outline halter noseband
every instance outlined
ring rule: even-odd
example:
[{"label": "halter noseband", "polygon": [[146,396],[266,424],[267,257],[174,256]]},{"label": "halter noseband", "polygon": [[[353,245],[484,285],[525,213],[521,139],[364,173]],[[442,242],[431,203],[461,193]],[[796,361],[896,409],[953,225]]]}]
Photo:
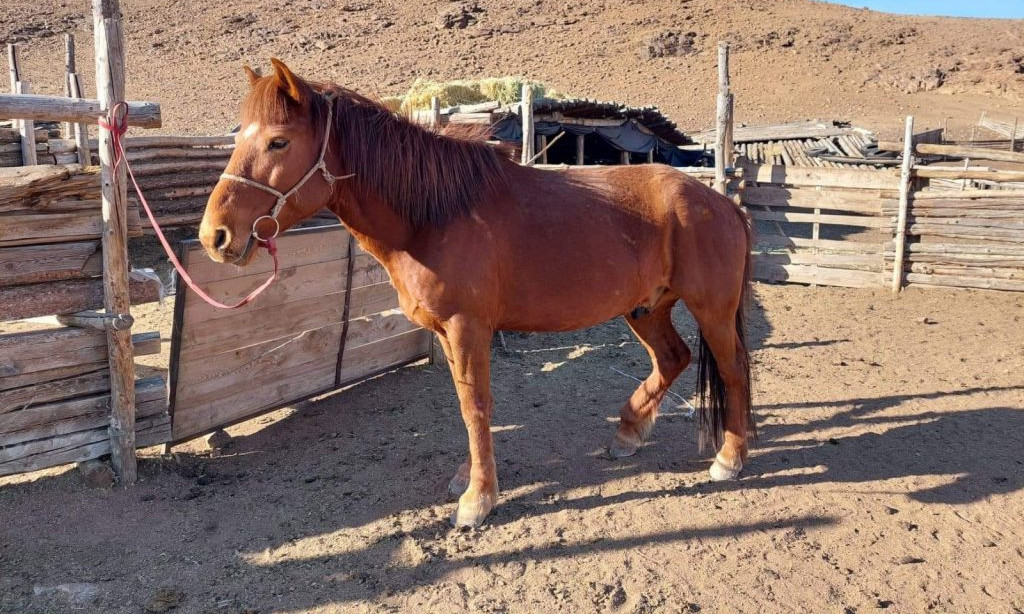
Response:
[{"label": "halter noseband", "polygon": [[[317,161],[291,189],[283,193],[269,185],[263,184],[248,178],[228,173],[221,174],[219,179],[235,181],[268,193],[276,197],[276,201],[269,215],[260,216],[253,223],[251,236],[259,242],[266,243],[276,238],[280,231],[280,224],[276,218],[288,199],[302,188],[309,179],[318,171],[322,174],[325,181],[332,189],[337,180],[352,178],[354,174],[335,176],[327,168],[325,158],[329,143],[332,123],[334,102],[337,94],[331,93],[323,96],[327,103],[327,114],[323,140]],[[270,237],[260,237],[257,228],[258,224],[265,219],[271,220],[276,228]]]}]

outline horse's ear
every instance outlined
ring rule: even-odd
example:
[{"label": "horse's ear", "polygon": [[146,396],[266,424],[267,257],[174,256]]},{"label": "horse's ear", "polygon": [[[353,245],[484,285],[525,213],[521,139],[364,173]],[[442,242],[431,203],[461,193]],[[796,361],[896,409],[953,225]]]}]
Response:
[{"label": "horse's ear", "polygon": [[262,76],[259,73],[248,65],[244,65],[243,69],[249,81],[251,86],[255,85],[256,81]]},{"label": "horse's ear", "polygon": [[275,76],[279,88],[295,102],[301,104],[305,102],[307,88],[302,86],[306,85],[296,76],[292,72],[283,62],[276,58],[271,58],[271,62],[275,70]]}]

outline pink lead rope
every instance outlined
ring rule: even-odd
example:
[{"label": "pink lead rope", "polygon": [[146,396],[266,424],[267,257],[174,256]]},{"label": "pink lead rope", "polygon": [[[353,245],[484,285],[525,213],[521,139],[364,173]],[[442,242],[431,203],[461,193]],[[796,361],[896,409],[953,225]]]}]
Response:
[{"label": "pink lead rope", "polygon": [[160,228],[137,182],[124,150],[122,138],[127,130],[127,104],[119,101],[110,111],[111,124],[99,118],[98,122],[101,127],[110,131],[113,141],[115,159],[114,164],[115,169],[123,162],[138,197],[152,226],[170,261],[186,285],[208,304],[221,309],[236,309],[251,302],[264,291],[276,280],[279,270],[275,238],[263,239],[255,237],[256,241],[267,249],[273,261],[274,268],[271,277],[237,303],[232,305],[222,303],[211,297],[194,282],[180,262]]}]

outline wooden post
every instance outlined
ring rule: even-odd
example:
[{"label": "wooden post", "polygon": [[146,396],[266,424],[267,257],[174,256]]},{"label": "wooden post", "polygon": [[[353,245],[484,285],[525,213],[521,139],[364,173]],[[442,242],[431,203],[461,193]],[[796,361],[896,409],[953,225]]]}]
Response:
[{"label": "wooden post", "polygon": [[[103,232],[102,239],[104,305],[107,315],[130,315],[129,272],[127,249],[127,188],[124,165],[114,169],[114,152],[111,132],[100,127],[98,152],[101,164],[101,179]],[[110,405],[111,412],[109,429],[112,465],[122,485],[131,485],[138,479],[135,451],[135,373],[130,329],[106,329],[111,386]],[[94,24],[97,97],[104,111],[111,109],[116,103],[125,99],[123,36],[119,0],[92,0]]]},{"label": "wooden post", "polygon": [[520,108],[520,112],[522,123],[522,148],[521,163],[527,165],[534,156],[535,148],[533,108],[533,89],[529,83],[524,83],[522,87],[522,94]]},{"label": "wooden post", "polygon": [[[13,94],[21,94],[22,92],[19,85],[20,81],[20,58],[19,47],[14,44],[7,44],[10,86],[10,92]],[[12,128],[17,131],[22,135],[21,141],[22,155],[22,166],[26,165],[26,144],[24,136],[25,122],[20,119],[12,119]],[[34,127],[33,127],[31,143],[32,151],[30,155],[33,160],[35,159]]]},{"label": "wooden post", "polygon": [[630,165],[630,152],[624,150],[620,152],[620,163],[623,165]]},{"label": "wooden post", "polygon": [[20,80],[19,57],[19,48],[14,44],[8,44],[7,48],[8,54],[9,73],[10,83],[10,93],[17,93],[16,84]]},{"label": "wooden post", "polygon": [[729,46],[727,42],[718,42],[718,73],[719,79],[716,103],[716,131],[715,154],[715,190],[724,195],[727,193],[727,184],[726,171],[729,155],[727,151],[729,89],[728,64]]},{"label": "wooden post", "polygon": [[[91,159],[88,135],[88,128],[86,124],[82,123],[72,123],[76,148],[79,164],[86,166],[91,165]],[[77,73],[72,73],[68,75],[68,82],[71,98],[81,98],[81,87]]]},{"label": "wooden post", "polygon": [[576,138],[576,165],[584,165],[584,145],[585,135],[579,134]]},{"label": "wooden post", "polygon": [[440,131],[441,125],[441,107],[439,98],[435,96],[431,98],[431,124],[436,131]]},{"label": "wooden post", "polygon": [[[77,97],[72,94],[72,84],[71,86],[72,75],[76,73],[75,48],[74,35],[70,33],[65,33],[65,64],[66,68],[65,91],[67,97],[72,98]],[[63,125],[62,135],[64,139],[74,138],[74,125],[70,122],[65,122]]]},{"label": "wooden post", "polygon": [[[34,121],[30,120],[20,120],[18,123],[18,128],[21,140],[22,166],[34,166],[38,164],[37,158]],[[30,89],[29,82],[19,80],[16,84],[16,94],[30,94]]]},{"label": "wooden post", "polygon": [[539,135],[539,140],[540,154],[541,164],[548,164],[548,156],[547,154],[548,144],[547,135]]},{"label": "wooden post", "polygon": [[903,156],[901,170],[899,196],[899,204],[896,233],[894,238],[895,242],[895,255],[893,267],[892,292],[897,294],[901,289],[902,285],[906,238],[907,215],[908,211],[911,174],[913,163],[913,130],[914,120],[913,116],[906,116]]},{"label": "wooden post", "polygon": [[[729,90],[727,100],[727,115],[725,145],[725,160],[727,169],[735,167],[734,149],[734,94]],[[731,84],[726,86],[731,88]]]},{"label": "wooden post", "polygon": [[653,147],[648,153],[647,156],[647,162],[648,164],[652,164],[654,163],[654,159],[655,151]]}]

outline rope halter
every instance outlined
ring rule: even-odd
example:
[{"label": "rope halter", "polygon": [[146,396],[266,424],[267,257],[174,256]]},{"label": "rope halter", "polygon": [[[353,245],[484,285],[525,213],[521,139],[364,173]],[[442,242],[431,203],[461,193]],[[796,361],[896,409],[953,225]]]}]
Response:
[{"label": "rope halter", "polygon": [[[325,158],[329,143],[333,117],[333,110],[336,93],[322,95],[327,102],[327,110],[325,130],[318,160],[293,187],[286,192],[282,192],[268,185],[260,183],[248,178],[228,173],[221,174],[219,179],[235,181],[263,191],[275,196],[276,200],[270,214],[258,217],[253,223],[251,237],[260,242],[266,243],[276,238],[280,231],[280,224],[277,217],[289,198],[295,194],[319,171],[328,185],[332,190],[336,181],[351,178],[354,174],[335,176],[328,170]],[[260,223],[264,219],[272,221],[274,225],[273,235],[266,237],[260,235],[257,228]]]}]

